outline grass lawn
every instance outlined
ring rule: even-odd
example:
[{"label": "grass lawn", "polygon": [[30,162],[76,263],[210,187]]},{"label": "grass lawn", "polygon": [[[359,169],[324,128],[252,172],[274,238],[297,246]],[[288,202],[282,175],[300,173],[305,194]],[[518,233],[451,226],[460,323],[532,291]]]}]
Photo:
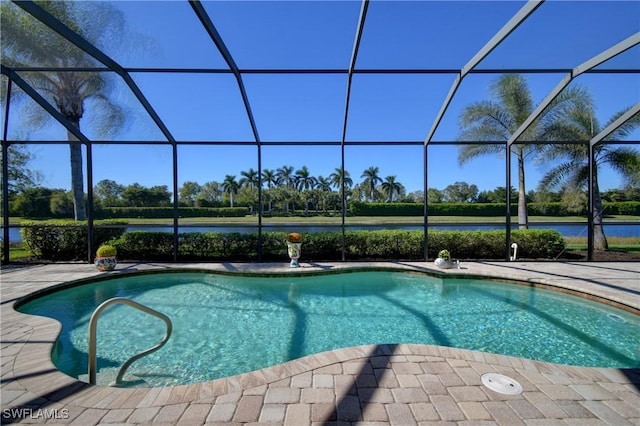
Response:
[{"label": "grass lawn", "polygon": [[30,257],[31,257],[31,252],[28,248],[24,247],[21,243],[19,247],[10,247],[9,256],[10,260],[13,261],[21,259],[26,259]]},{"label": "grass lawn", "polygon": [[[609,246],[609,250],[616,251],[631,252],[640,253],[640,237],[607,237],[607,241]],[[570,250],[582,251],[587,250],[587,237],[564,237],[567,249]]]}]

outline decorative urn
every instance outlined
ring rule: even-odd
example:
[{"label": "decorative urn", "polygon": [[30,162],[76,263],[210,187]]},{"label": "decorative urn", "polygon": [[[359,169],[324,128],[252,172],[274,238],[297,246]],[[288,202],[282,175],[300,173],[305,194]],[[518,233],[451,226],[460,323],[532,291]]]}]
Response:
[{"label": "decorative urn", "polygon": [[290,233],[286,239],[287,249],[288,255],[291,260],[290,265],[291,268],[295,268],[299,267],[298,259],[300,258],[301,252],[302,238],[299,233]]}]

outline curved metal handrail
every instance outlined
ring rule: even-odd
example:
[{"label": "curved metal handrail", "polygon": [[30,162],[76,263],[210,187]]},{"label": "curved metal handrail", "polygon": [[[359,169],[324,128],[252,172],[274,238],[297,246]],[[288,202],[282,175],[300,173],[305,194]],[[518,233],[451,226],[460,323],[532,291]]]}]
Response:
[{"label": "curved metal handrail", "polygon": [[121,297],[116,297],[108,300],[99,305],[92,314],[89,325],[88,375],[90,384],[96,384],[97,365],[96,342],[97,320],[101,313],[108,307],[115,304],[124,304],[132,307],[161,319],[167,324],[167,330],[160,343],[150,348],[135,355],[125,362],[120,369],[115,381],[116,386],[121,380],[129,366],[138,359],[159,349],[167,342],[172,332],[172,323],[169,317],[144,305],[129,299]]}]

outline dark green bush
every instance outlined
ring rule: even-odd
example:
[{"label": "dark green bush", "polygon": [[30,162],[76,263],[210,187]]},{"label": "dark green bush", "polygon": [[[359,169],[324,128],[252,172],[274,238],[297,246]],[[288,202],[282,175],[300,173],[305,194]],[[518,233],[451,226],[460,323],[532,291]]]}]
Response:
[{"label": "dark green bush", "polygon": [[[563,216],[581,214],[586,214],[586,209],[580,212],[568,212],[562,202],[543,202],[539,203],[528,203],[527,205],[528,215],[533,216]],[[515,211],[512,210],[512,214],[517,215],[517,205]]]},{"label": "dark green bush", "polygon": [[422,203],[374,203],[352,202],[349,207],[350,214],[353,216],[420,216],[424,214],[424,207]]},{"label": "dark green bush", "polygon": [[[429,233],[429,257],[435,257],[439,249],[444,248],[451,250],[452,257],[460,259],[503,259],[507,256],[505,243],[506,233],[502,230],[492,230],[490,231],[433,231]],[[552,230],[530,230],[513,230],[511,234],[511,241],[518,244],[518,258],[533,259],[549,259],[554,258],[565,249],[564,239],[559,232]]]},{"label": "dark green bush", "polygon": [[[257,260],[257,235],[253,234],[205,232],[204,233],[193,232],[178,234],[178,256],[182,261],[223,260]],[[118,256],[121,260],[144,261],[173,261],[173,234],[168,232],[157,232],[135,231],[125,233],[120,239],[110,242],[118,248]]]},{"label": "dark green bush", "polygon": [[[345,255],[347,260],[423,260],[424,246],[423,231],[393,230],[367,231],[345,231]],[[194,232],[178,234],[178,261],[254,261],[258,259],[258,234],[223,233],[209,232],[201,233]],[[48,221],[31,223],[22,229],[23,240],[38,258],[51,261],[87,259],[87,226],[72,226]],[[479,231],[445,231],[433,230],[428,233],[429,258],[435,258],[439,250],[448,249],[454,259],[472,260],[489,259],[506,259],[505,230]],[[117,248],[119,259],[125,261],[173,261],[174,241],[172,233],[140,231],[122,233],[124,228],[96,228],[96,246],[107,242]],[[558,255],[565,247],[564,238],[555,230],[513,230],[511,240],[519,245],[518,257],[528,259],[550,259]],[[303,234],[302,259],[306,261],[342,260],[342,232],[337,232]],[[266,261],[287,260],[286,232],[262,232],[262,258]],[[123,225],[123,222],[103,221],[95,225]]]},{"label": "dark green bush", "polygon": [[[433,216],[504,216],[506,209],[504,203],[430,203],[428,207],[428,215]],[[423,203],[374,203],[352,202],[350,206],[350,213],[354,216],[423,216]],[[564,216],[587,215],[586,207],[580,212],[569,212],[561,202],[547,202],[543,203],[527,203],[529,216]],[[603,202],[605,215],[640,215],[640,202],[634,201],[627,201],[623,202]],[[518,208],[517,203],[511,203],[511,215],[517,215]]]},{"label": "dark green bush", "polygon": [[640,216],[640,202],[634,201],[627,201],[623,202],[603,202],[604,214],[607,215],[633,215]]},{"label": "dark green bush", "polygon": [[[105,218],[173,218],[173,207],[104,207],[96,210],[96,217]],[[244,207],[180,207],[178,211],[179,217],[243,217],[249,214],[249,207]]]},{"label": "dark green bush", "polygon": [[[502,203],[433,203],[428,205],[428,214],[431,216],[505,216],[506,205]],[[511,214],[517,214],[517,204],[511,204]]]},{"label": "dark green bush", "polygon": [[345,241],[346,255],[347,259],[403,259],[407,260],[412,259],[419,259],[423,258],[423,231],[417,231],[396,230],[364,231],[360,230],[358,231],[347,231],[345,234]]},{"label": "dark green bush", "polygon": [[133,231],[124,233],[119,239],[109,242],[117,248],[118,256],[119,260],[161,261],[173,261],[173,234],[166,232]]},{"label": "dark green bush", "polygon": [[[419,260],[424,258],[423,231],[391,230],[376,231],[345,231],[345,255],[347,260]],[[249,261],[258,259],[258,243],[257,234],[231,234],[209,232],[179,234],[179,261],[221,261],[228,260]],[[439,250],[448,249],[454,259],[470,260],[493,259],[506,259],[505,230],[483,231],[433,231],[429,232],[429,258],[435,258]],[[171,261],[173,251],[173,237],[171,233],[137,231],[124,234],[119,240],[110,242],[117,247],[119,259],[142,261]],[[564,249],[564,239],[558,232],[551,230],[513,230],[511,240],[519,245],[518,257],[528,259],[552,259]],[[303,235],[302,257],[303,261],[317,261],[342,260],[342,233],[336,232],[307,234]],[[262,258],[266,261],[287,260],[286,232],[263,232]]]},{"label": "dark green bush", "polygon": [[[56,261],[81,260],[88,259],[88,227],[86,221],[71,222],[67,220],[48,220],[46,221],[22,221],[20,231],[23,242],[37,259]],[[94,222],[94,242],[96,247],[110,240],[120,237],[124,231],[125,221],[103,220]],[[103,228],[99,226],[107,226]]]},{"label": "dark green bush", "polygon": [[223,246],[225,251],[221,257],[227,260],[231,259],[246,260],[257,260],[258,243],[257,234],[251,234],[234,233],[230,234],[224,234],[223,240],[224,242]]},{"label": "dark green bush", "polygon": [[518,257],[527,259],[534,258],[541,258],[543,259],[554,258],[565,249],[565,240],[559,232],[552,230],[512,230],[511,241],[518,244]]},{"label": "dark green bush", "polygon": [[[428,214],[431,216],[503,216],[505,213],[505,204],[497,203],[433,203],[428,205]],[[424,216],[424,205],[421,203],[370,203],[354,202],[350,204],[350,212],[352,216]],[[511,211],[512,214],[517,214],[517,204],[512,204]]]}]

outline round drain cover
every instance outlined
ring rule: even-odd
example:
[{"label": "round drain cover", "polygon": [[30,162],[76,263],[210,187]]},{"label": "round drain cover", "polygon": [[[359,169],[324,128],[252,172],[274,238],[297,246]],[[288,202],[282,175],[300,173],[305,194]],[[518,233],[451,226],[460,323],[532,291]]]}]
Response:
[{"label": "round drain cover", "polygon": [[523,390],[521,385],[515,380],[507,376],[501,374],[493,373],[486,373],[481,376],[481,380],[484,385],[490,389],[500,394],[515,395],[522,393]]}]

